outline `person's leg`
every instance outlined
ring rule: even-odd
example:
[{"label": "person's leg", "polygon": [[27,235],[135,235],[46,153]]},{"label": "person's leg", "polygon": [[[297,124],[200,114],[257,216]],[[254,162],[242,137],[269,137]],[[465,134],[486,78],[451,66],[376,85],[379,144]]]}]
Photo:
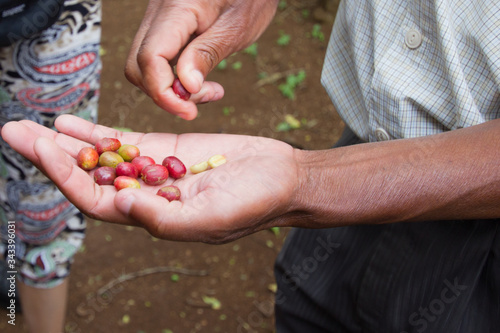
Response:
[{"label": "person's leg", "polygon": [[24,319],[30,333],[59,333],[64,332],[64,327],[66,310],[66,306],[68,295],[68,277],[62,283],[52,288],[46,289],[33,287],[21,282],[18,283],[18,289],[24,315]]},{"label": "person's leg", "polygon": [[277,332],[289,333],[293,332],[324,333],[330,332],[341,333],[351,333],[362,332],[359,321],[358,315],[355,310],[359,286],[362,281],[363,273],[369,263],[370,257],[376,245],[375,241],[381,232],[378,227],[360,226],[356,228],[309,229],[293,229],[287,237],[286,242],[277,259],[275,269],[275,273],[278,289],[275,300],[276,324]]},{"label": "person's leg", "polygon": [[[91,121],[97,121],[97,108],[99,93],[99,81],[101,66],[99,55],[101,8],[100,0],[68,1],[58,22],[34,37],[16,42],[11,47],[0,48],[0,126],[7,121],[29,119],[52,129],[55,119],[61,114],[74,114]],[[44,176],[26,160],[18,155],[4,142],[0,140],[0,217],[3,222],[14,221],[16,228],[16,250],[19,292],[22,310],[31,332],[43,332],[41,328],[46,327],[48,333],[51,326],[61,332],[64,325],[65,306],[67,301],[67,278],[73,257],[83,240],[85,232],[85,219]],[[2,253],[6,251],[5,243],[6,229],[2,227],[0,233],[5,242],[0,247]]]}]

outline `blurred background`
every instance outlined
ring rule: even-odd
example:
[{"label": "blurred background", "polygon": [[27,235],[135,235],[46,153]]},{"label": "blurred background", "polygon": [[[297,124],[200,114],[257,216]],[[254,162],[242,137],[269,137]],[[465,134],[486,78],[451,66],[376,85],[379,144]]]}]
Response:
[{"label": "blurred background", "polygon": [[[286,236],[287,229],[266,230],[228,244],[218,246],[192,243],[180,243],[157,240],[141,229],[108,224],[100,221],[89,220],[85,245],[75,259],[71,276],[66,332],[131,332],[136,333],[225,332],[274,332],[273,307],[275,287],[273,264]],[[208,79],[220,82],[225,87],[225,97],[219,102],[199,106],[199,117],[192,121],[185,121],[160,109],[124,78],[123,69],[130,45],[145,11],[147,1],[117,0],[103,0],[103,29],[101,54],[103,62],[99,116],[99,124],[133,131],[183,133],[187,132],[226,133],[263,136],[281,140],[303,149],[328,149],[339,138],[343,126],[320,82],[321,70],[338,0],[282,0],[271,26],[254,45],[223,60]],[[16,317],[16,327],[7,324],[7,320],[0,320],[0,332],[22,332],[22,313]],[[6,318],[6,310],[0,309],[0,316]]]}]

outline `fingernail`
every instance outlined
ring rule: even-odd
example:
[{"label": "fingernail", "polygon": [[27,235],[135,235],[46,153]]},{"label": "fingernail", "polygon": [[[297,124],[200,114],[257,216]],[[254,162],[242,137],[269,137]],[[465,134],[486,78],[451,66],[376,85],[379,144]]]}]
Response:
[{"label": "fingernail", "polygon": [[192,77],[194,81],[195,81],[198,86],[197,90],[199,91],[201,89],[204,79],[203,75],[200,71],[196,70],[192,70],[190,73],[190,77]]}]

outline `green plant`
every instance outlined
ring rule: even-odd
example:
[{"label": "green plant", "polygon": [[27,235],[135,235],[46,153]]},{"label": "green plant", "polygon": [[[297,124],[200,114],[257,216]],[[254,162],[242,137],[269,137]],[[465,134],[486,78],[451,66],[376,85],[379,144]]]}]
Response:
[{"label": "green plant", "polygon": [[228,60],[224,59],[217,65],[217,69],[222,70],[226,69],[227,67],[227,61]]},{"label": "green plant", "polygon": [[222,110],[224,115],[227,116],[228,116],[235,111],[235,108],[232,106],[224,106]]},{"label": "green plant", "polygon": [[321,29],[322,28],[320,24],[314,24],[311,34],[314,39],[317,39],[324,42],[325,38],[324,34]]},{"label": "green plant", "polygon": [[290,99],[295,99],[295,88],[301,83],[305,80],[306,74],[304,70],[300,70],[296,75],[292,74],[288,75],[286,79],[286,82],[278,86],[278,88],[284,96]]},{"label": "green plant", "polygon": [[258,45],[257,43],[253,43],[253,44],[243,50],[243,52],[252,56],[255,57],[258,55]]},{"label": "green plant", "polygon": [[285,32],[281,30],[279,33],[280,33],[280,37],[277,40],[277,44],[281,46],[285,46],[289,44],[291,39],[291,37],[290,35],[285,33]]},{"label": "green plant", "polygon": [[232,68],[235,70],[240,70],[242,67],[242,63],[239,61],[236,62],[232,64]]},{"label": "green plant", "polygon": [[280,0],[278,6],[278,7],[280,10],[284,10],[287,6],[288,5],[286,0]]}]

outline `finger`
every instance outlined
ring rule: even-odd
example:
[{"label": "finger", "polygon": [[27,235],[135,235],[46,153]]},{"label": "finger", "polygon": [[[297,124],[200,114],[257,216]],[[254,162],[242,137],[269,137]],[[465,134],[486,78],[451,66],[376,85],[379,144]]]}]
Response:
[{"label": "finger", "polygon": [[76,116],[70,115],[60,115],[55,122],[55,126],[60,132],[72,137],[89,143],[94,144],[99,140],[106,137],[118,138],[119,139],[126,140],[128,144],[137,144],[144,135],[141,133],[126,133],[104,126],[93,123]]},{"label": "finger", "polygon": [[162,94],[156,96],[154,100],[155,104],[156,104],[163,109],[168,111],[186,120],[191,120],[197,117],[198,110],[196,104],[218,101],[224,96],[224,88],[219,84],[215,82],[204,82],[201,89],[198,93],[191,95],[190,99],[186,101],[180,98],[174,93],[172,88],[170,88]]},{"label": "finger", "polygon": [[218,82],[207,81],[203,83],[201,90],[198,93],[191,95],[190,100],[196,104],[199,104],[218,101],[223,98],[224,94],[224,89]]},{"label": "finger", "polygon": [[256,25],[249,21],[248,13],[253,5],[249,3],[240,4],[241,8],[234,8],[223,13],[213,24],[200,34],[187,45],[180,56],[177,63],[177,73],[181,81],[187,90],[194,93],[200,90],[202,81],[199,77],[205,78],[223,59],[247,46],[257,39],[264,30],[264,26]]},{"label": "finger", "polygon": [[114,129],[105,126],[97,125],[93,123],[73,115],[61,115],[55,120],[55,124],[56,129],[63,133],[80,140],[94,144],[100,139],[106,137],[116,137],[120,135],[120,132]]},{"label": "finger", "polygon": [[191,42],[183,51],[178,60],[177,67],[177,72],[178,76],[185,88],[192,93],[196,93],[201,90],[202,84],[206,77],[223,59],[232,54],[239,45],[238,41],[230,36],[228,30],[224,31],[216,26],[211,28]]},{"label": "finger", "polygon": [[87,215],[93,218],[100,219],[112,222],[124,222],[128,220],[119,212],[114,207],[113,201],[116,190],[111,186],[100,186],[96,184],[88,173],[77,167],[69,157],[54,141],[44,137],[39,137],[35,142],[33,148],[42,168],[47,175],[68,199],[78,208]]},{"label": "finger", "polygon": [[57,132],[51,129],[31,121],[23,120],[19,122],[24,125],[30,129],[39,136],[48,138],[56,142],[60,148],[64,151],[69,155],[75,158],[79,151],[84,147],[90,146],[89,143],[79,140],[70,136],[65,135]]},{"label": "finger", "polygon": [[[133,190],[126,189],[118,192],[115,198],[115,205],[120,212],[131,219],[135,221],[154,236],[158,238],[181,241],[204,241],[208,236],[204,234],[204,229],[210,229],[216,221],[211,215],[218,210],[214,207],[207,209],[208,199],[204,191],[196,195],[195,202],[200,203],[201,209],[192,209],[192,205],[184,204],[184,200],[193,201],[193,199],[187,199],[182,196],[186,194],[181,194],[181,201],[175,201],[169,202],[164,198],[149,192],[143,194]],[[204,225],[199,221],[204,222],[210,221],[210,225]],[[189,192],[185,188],[181,188],[182,193]]]},{"label": "finger", "polygon": [[33,148],[36,155],[40,162],[41,167],[45,170],[47,175],[61,190],[70,201],[77,203],[83,209],[90,209],[95,205],[95,201],[94,197],[100,195],[100,189],[96,186],[87,172],[77,167],[54,141],[44,137],[39,137],[35,142]]},{"label": "finger", "polygon": [[157,8],[159,7],[158,2],[150,1],[139,28],[133,40],[128,56],[126,63],[125,70],[125,75],[128,80],[148,94],[147,90],[143,84],[143,76],[140,69],[137,58],[142,45],[144,39],[148,32],[148,31],[157,17],[159,9]]},{"label": "finger", "polygon": [[27,127],[40,136],[44,136],[48,138],[55,139],[56,135],[57,137],[57,132],[47,127],[32,121],[28,120],[22,120],[18,123]]},{"label": "finger", "polygon": [[[193,102],[181,100],[175,96],[171,88],[174,78],[172,67],[172,62],[178,55],[183,47],[188,43],[198,26],[197,17],[188,3],[167,7],[152,1],[133,43],[127,60],[126,73],[127,78],[146,92],[158,106],[170,112],[178,115],[186,119],[193,119],[197,112],[196,106]],[[196,94],[196,91],[189,91]]]},{"label": "finger", "polygon": [[5,141],[15,150],[29,160],[46,175],[46,171],[40,161],[38,154],[34,151],[34,146],[38,138],[44,137],[51,141],[55,140],[58,141],[58,146],[64,150],[69,156],[75,158],[79,150],[83,147],[89,145],[84,142],[59,134],[52,130],[31,121],[24,120],[17,123],[15,122],[10,123],[4,127],[4,131],[2,133],[5,137]]},{"label": "finger", "polygon": [[9,144],[11,148],[26,158],[36,166],[40,165],[39,164],[38,156],[35,153],[33,149],[33,145],[35,141],[39,136],[33,131],[29,128],[23,124],[19,122],[9,122],[2,127],[1,133],[3,140]]},{"label": "finger", "polygon": [[[150,232],[153,236],[164,239],[175,240],[193,240],[192,236],[185,233],[180,232],[178,225],[183,222],[176,219],[182,206],[181,201],[175,201],[169,202],[164,198],[148,192],[144,193],[140,193],[132,189],[125,189],[118,192],[115,198],[114,203],[118,211],[125,215]],[[168,215],[172,221],[177,221],[180,223],[168,223]]]},{"label": "finger", "polygon": [[[136,222],[154,236],[159,238],[180,241],[199,241],[209,243],[216,243],[229,238],[235,229],[233,218],[238,210],[230,208],[226,210],[222,206],[214,205],[210,198],[214,193],[210,190],[204,190],[191,197],[185,198],[181,195],[181,200],[169,202],[163,198],[152,193],[142,194],[132,189],[119,191],[115,198],[115,205],[119,211]],[[230,196],[222,195],[222,200],[230,200]],[[182,194],[190,191],[182,188]]]},{"label": "finger", "polygon": [[196,118],[198,112],[196,104],[193,100],[188,100],[186,101],[180,98],[176,95],[170,86],[166,91],[158,94],[151,94],[152,99],[156,105],[165,110],[186,120],[191,120]]}]

